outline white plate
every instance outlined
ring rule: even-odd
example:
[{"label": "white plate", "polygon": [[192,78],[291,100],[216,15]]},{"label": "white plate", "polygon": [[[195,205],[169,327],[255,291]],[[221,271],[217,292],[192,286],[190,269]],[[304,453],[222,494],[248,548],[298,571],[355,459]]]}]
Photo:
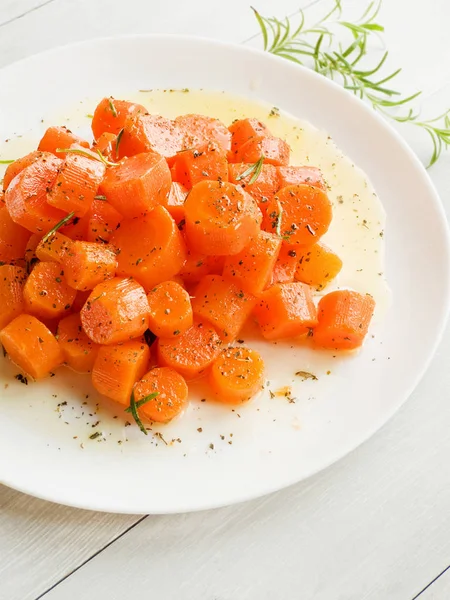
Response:
[{"label": "white plate", "polygon": [[[292,405],[280,399],[260,404],[264,409],[218,409],[206,403],[193,405],[184,419],[197,435],[167,447],[163,442],[137,434],[134,427],[125,428],[130,441],[119,445],[116,439],[101,443],[74,439],[72,424],[83,419],[89,424],[106,417],[102,407],[96,416],[93,404],[81,405],[80,397],[90,392],[88,381],[71,374],[26,387],[13,380],[16,370],[3,361],[0,379],[9,386],[0,405],[0,482],[48,500],[91,509],[129,513],[166,513],[204,509],[250,499],[284,487],[305,478],[333,463],[367,439],[395,413],[417,384],[430,361],[444,327],[449,301],[449,247],[447,226],[439,200],[423,167],[395,132],[369,108],[333,83],[289,62],[247,48],[182,37],[152,36],[99,40],[55,50],[18,62],[0,72],[0,132],[2,139],[34,127],[43,114],[57,114],[61,107],[84,97],[94,98],[140,88],[201,88],[223,90],[269,102],[330,132],[338,145],[368,174],[387,212],[386,271],[394,299],[382,326],[357,357],[337,363],[330,380],[294,384],[299,403]],[[286,368],[276,353],[268,370],[282,382]],[[168,429],[163,436],[176,438],[176,429]]]}]

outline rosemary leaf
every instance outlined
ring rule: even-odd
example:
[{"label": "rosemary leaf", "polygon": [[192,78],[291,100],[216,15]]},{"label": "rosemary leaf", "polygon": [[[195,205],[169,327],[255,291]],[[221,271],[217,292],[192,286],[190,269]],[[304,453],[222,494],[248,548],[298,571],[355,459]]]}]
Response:
[{"label": "rosemary leaf", "polygon": [[58,222],[42,239],[42,242],[45,242],[56,233],[59,229],[65,225],[75,216],[75,212],[71,212]]},{"label": "rosemary leaf", "polygon": [[236,177],[236,181],[240,181],[252,174],[248,184],[249,185],[253,184],[258,178],[262,170],[263,163],[266,157],[262,154],[258,161],[250,165],[246,170]]}]

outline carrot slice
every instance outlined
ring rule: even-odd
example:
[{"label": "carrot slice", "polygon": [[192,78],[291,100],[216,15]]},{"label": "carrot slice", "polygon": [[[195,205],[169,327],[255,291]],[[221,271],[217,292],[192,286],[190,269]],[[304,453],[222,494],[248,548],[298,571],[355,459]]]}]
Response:
[{"label": "carrot slice", "polygon": [[26,314],[21,314],[8,324],[0,333],[0,341],[12,361],[26,373],[35,379],[40,379],[47,375],[63,363],[63,355],[57,340],[45,325],[33,316]]},{"label": "carrot slice", "polygon": [[[261,211],[264,212],[267,204],[273,197],[280,187],[278,181],[278,175],[276,169],[273,165],[263,163],[259,175],[255,171],[255,167],[250,173],[244,177],[241,176],[255,166],[244,163],[230,163],[228,166],[228,173],[229,181],[233,183],[239,184],[256,200]],[[252,183],[249,182],[257,175],[256,180]]]},{"label": "carrot slice", "polygon": [[228,164],[225,152],[212,143],[208,143],[197,148],[191,148],[177,153],[174,159],[172,170],[173,179],[190,189],[197,183],[205,180],[228,181]]},{"label": "carrot slice", "polygon": [[175,338],[159,338],[157,344],[158,364],[162,366],[168,367],[175,370],[179,373],[186,379],[190,380],[202,374],[212,363],[219,353],[222,342],[216,331],[208,325],[194,320],[193,326],[186,331]]},{"label": "carrot slice", "polygon": [[65,363],[74,370],[81,373],[86,373],[91,372],[98,352],[99,346],[91,341],[82,329],[81,319],[79,314],[74,314],[66,317],[59,322],[58,327],[58,340],[64,356]]},{"label": "carrot slice", "polygon": [[61,263],[65,253],[71,249],[73,242],[70,238],[58,232],[56,232],[48,237],[42,238],[36,248],[35,255],[40,261],[47,262],[57,262]]},{"label": "carrot slice", "polygon": [[59,169],[62,164],[62,160],[48,153],[43,153],[43,156],[24,169],[13,179],[5,193],[5,202],[12,220],[23,227],[34,233],[46,233],[64,217],[65,213],[47,204],[47,193],[55,181]]},{"label": "carrot slice", "polygon": [[24,288],[24,295],[26,311],[40,318],[49,319],[65,316],[71,308],[77,292],[68,285],[64,276],[64,271],[59,264],[51,262],[41,262],[35,265],[26,282]]},{"label": "carrot slice", "polygon": [[317,187],[323,190],[327,189],[321,170],[316,167],[302,166],[284,166],[276,168],[278,179],[279,190],[287,186],[301,184],[305,184]]},{"label": "carrot slice", "polygon": [[27,276],[25,269],[16,266],[6,265],[0,265],[0,304],[1,308],[0,317],[0,329],[2,329],[16,317],[24,311],[23,287]]},{"label": "carrot slice", "polygon": [[209,256],[190,250],[188,250],[186,261],[179,274],[187,284],[197,283],[205,276],[211,274],[221,275],[223,270],[224,264],[226,257],[224,256]]},{"label": "carrot slice", "polygon": [[118,212],[127,217],[134,217],[150,211],[156,206],[164,202],[170,190],[171,182],[171,175],[167,163],[162,156],[156,153],[150,152],[123,159],[118,167],[112,167],[108,169],[101,185],[99,193],[106,196],[108,201]]},{"label": "carrot slice", "polygon": [[147,297],[150,311],[149,316],[149,327],[152,332],[158,336],[167,338],[177,336],[184,332],[192,326],[193,322],[193,317],[192,308],[188,292],[176,282],[172,281],[167,281],[158,285],[150,291]]},{"label": "carrot slice", "polygon": [[114,162],[114,161],[118,160],[117,148],[118,142],[118,136],[109,132],[105,132],[100,135],[98,139],[93,142],[91,149],[95,152],[100,151],[103,156],[109,160]]},{"label": "carrot slice", "polygon": [[169,194],[166,200],[161,203],[168,211],[178,225],[185,217],[184,203],[188,193],[188,190],[180,183],[173,181],[171,187]]},{"label": "carrot slice", "polygon": [[135,385],[134,392],[136,403],[153,394],[158,395],[149,400],[139,407],[139,414],[154,422],[168,422],[181,413],[186,406],[188,401],[188,388],[185,381],[181,375],[174,370],[166,367],[162,367],[153,369],[144,375],[142,379]]},{"label": "carrot slice", "polygon": [[299,253],[299,260],[295,275],[295,279],[308,284],[320,290],[324,288],[330,281],[336,277],[341,270],[343,264],[341,260],[333,251],[323,244],[318,243]]},{"label": "carrot slice", "polygon": [[276,166],[284,166],[289,164],[290,154],[290,147],[285,141],[279,138],[271,136],[267,136],[259,139],[257,138],[251,139],[242,146],[238,147],[234,154],[231,162],[255,163],[263,157],[266,163]]},{"label": "carrot slice", "polygon": [[277,236],[260,231],[256,237],[239,253],[226,258],[223,272],[223,276],[248,292],[256,295],[263,291],[270,281],[273,269],[280,251],[282,240]]},{"label": "carrot slice", "polygon": [[291,283],[293,282],[299,259],[299,252],[292,246],[283,241],[277,260],[274,266],[270,283],[272,285],[279,283]]},{"label": "carrot slice", "polygon": [[279,191],[268,205],[262,227],[267,231],[279,234],[289,244],[298,244],[307,246],[317,242],[327,231],[332,219],[332,209],[330,201],[324,191],[318,188],[304,184],[285,187]]},{"label": "carrot slice", "polygon": [[11,263],[19,259],[23,258],[28,241],[31,235],[29,231],[14,222],[11,218],[5,205],[0,208],[0,263]]},{"label": "carrot slice", "polygon": [[148,345],[140,340],[133,340],[123,343],[100,347],[92,370],[92,381],[95,388],[99,393],[124,405],[129,405],[131,393],[134,385],[147,371],[150,358],[150,351]]},{"label": "carrot slice", "polygon": [[74,134],[64,126],[60,127],[51,126],[46,131],[38,146],[38,151],[51,153],[61,158],[65,158],[67,153],[61,152],[57,152],[57,149],[66,149],[75,144],[85,148],[89,148],[89,142]]},{"label": "carrot slice", "polygon": [[341,290],[332,292],[321,298],[318,308],[318,323],[313,332],[313,340],[317,345],[327,349],[344,350],[356,349],[361,346],[367,333],[375,307],[375,301],[369,294],[363,295],[357,292],[348,290]]},{"label": "carrot slice", "polygon": [[43,153],[39,151],[34,151],[16,160],[8,166],[5,172],[3,179],[3,190],[6,190],[14,177],[18,175],[25,168],[29,166],[39,159],[43,157]]},{"label": "carrot slice", "polygon": [[139,104],[122,100],[118,100],[110,97],[102,99],[95,109],[91,125],[94,136],[97,139],[105,132],[117,135],[124,126],[127,119],[131,116],[147,112],[146,108]]},{"label": "carrot slice", "polygon": [[229,152],[231,148],[231,134],[224,124],[220,120],[202,115],[194,114],[187,114],[176,117],[175,122],[182,131],[184,135],[184,148],[197,148],[210,142],[218,146],[225,154]]},{"label": "carrot slice", "polygon": [[112,247],[100,243],[80,241],[76,241],[71,244],[69,249],[62,255],[61,260],[67,282],[73,289],[84,291],[92,289],[97,285],[104,281],[114,277],[117,266],[116,254]]},{"label": "carrot slice", "polygon": [[86,238],[88,229],[90,212],[89,210],[83,217],[74,216],[67,224],[57,230],[61,233],[73,240],[82,240]]},{"label": "carrot slice", "polygon": [[114,344],[139,337],[148,329],[148,315],[149,311],[148,304],[144,289],[132,278],[125,279],[117,277],[101,283],[94,288],[80,313],[83,329],[91,340],[100,344]]},{"label": "carrot slice", "polygon": [[117,248],[118,274],[132,276],[144,286],[147,290],[177,274],[185,262],[186,256],[186,250],[182,236],[173,219],[164,207],[158,205],[149,216],[138,219],[128,219],[123,221],[120,228],[114,233],[110,240],[111,244]]},{"label": "carrot slice", "polygon": [[87,241],[95,242],[108,243],[113,233],[118,229],[123,218],[121,214],[110,204],[102,198],[102,200],[98,199],[94,199],[89,216],[86,237]]},{"label": "carrot slice", "polygon": [[198,252],[209,255],[225,255],[236,254],[241,251],[258,232],[262,217],[255,200],[239,186],[225,182],[204,181],[195,185],[188,196],[185,203],[186,234],[191,248]]},{"label": "carrot slice", "polygon": [[266,125],[255,118],[247,118],[245,119],[235,120],[228,128],[232,135],[231,144],[231,151],[234,155],[237,150],[250,140],[255,139],[261,139],[264,137],[271,135]]},{"label": "carrot slice", "polygon": [[184,149],[183,140],[183,133],[175,122],[159,115],[142,114],[129,118],[125,123],[119,146],[119,157],[132,156],[140,153],[151,152],[155,152],[167,159],[170,165],[177,152]]},{"label": "carrot slice", "polygon": [[209,381],[212,391],[221,402],[228,403],[238,403],[250,400],[263,387],[264,369],[264,363],[259,353],[253,350],[243,347],[230,347],[222,351],[213,363],[209,373]]},{"label": "carrot slice", "polygon": [[242,290],[242,288],[220,276],[208,275],[201,280],[195,289],[192,300],[192,306],[194,315],[212,324],[226,341],[233,341],[236,337],[256,304],[256,297]]},{"label": "carrot slice", "polygon": [[302,283],[291,283],[289,284],[276,284],[261,294],[259,303],[255,308],[255,315],[259,323],[262,334],[266,339],[271,340],[296,337],[304,334],[317,325],[317,311],[314,304],[310,287]]},{"label": "carrot slice", "polygon": [[25,266],[28,272],[30,272],[35,263],[39,260],[36,255],[36,250],[42,238],[42,234],[32,234],[27,243],[24,254]]}]

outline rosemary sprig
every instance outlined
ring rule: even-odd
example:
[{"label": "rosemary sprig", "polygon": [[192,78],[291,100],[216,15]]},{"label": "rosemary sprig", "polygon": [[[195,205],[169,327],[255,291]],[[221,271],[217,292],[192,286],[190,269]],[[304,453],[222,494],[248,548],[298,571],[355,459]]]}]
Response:
[{"label": "rosemary sprig", "polygon": [[7,160],[0,160],[0,164],[4,165],[8,165],[13,163],[14,161],[15,163],[15,159],[9,159]]},{"label": "rosemary sprig", "polygon": [[90,158],[102,162],[107,166],[118,166],[119,163],[108,161],[98,149],[94,152],[87,149],[84,150],[80,148],[57,148],[56,151],[58,153],[71,153],[76,154]]},{"label": "rosemary sprig", "polygon": [[262,153],[258,161],[251,165],[244,171],[240,175],[236,177],[236,181],[240,181],[252,174],[248,184],[249,185],[253,184],[258,178],[262,170],[262,168],[265,158],[264,154]]},{"label": "rosemary sprig", "polygon": [[[420,119],[420,113],[411,108],[411,103],[423,92],[419,91],[407,97],[392,87],[392,82],[401,71],[400,68],[380,78],[379,72],[388,58],[387,50],[376,64],[369,68],[363,68],[360,61],[366,57],[368,43],[374,35],[379,37],[384,31],[384,27],[376,21],[383,0],[372,0],[360,18],[353,22],[342,19],[343,8],[340,0],[334,0],[335,4],[317,23],[308,26],[303,10],[298,12],[299,24],[295,28],[289,18],[282,20],[272,17],[263,17],[256,9],[252,8],[262,33],[264,50],[301,65],[311,67],[318,73],[341,83],[343,87],[371,104],[373,108],[389,118],[399,123],[405,123],[418,127],[429,135],[432,145],[432,151],[428,166],[433,165],[450,143],[450,109],[437,117],[426,120]],[[350,37],[350,41],[344,45],[337,37],[337,30]]]},{"label": "rosemary sprig", "polygon": [[155,392],[148,395],[136,402],[134,392],[132,389],[130,400],[130,406],[125,409],[125,412],[131,413],[134,419],[141,430],[147,436],[147,431],[140,418],[138,414],[138,409],[145,404],[158,396],[160,392]]},{"label": "rosemary sprig", "polygon": [[116,118],[118,115],[117,111],[114,104],[111,97],[110,99],[109,97],[108,101],[110,109],[114,117]]},{"label": "rosemary sprig", "polygon": [[43,244],[44,243],[51,237],[62,227],[68,223],[75,215],[75,212],[71,212],[62,219],[51,229],[49,231],[42,239]]},{"label": "rosemary sprig", "polygon": [[124,132],[124,128],[122,128],[119,132],[116,139],[115,146],[115,153],[116,159],[118,156],[118,152],[120,143]]}]

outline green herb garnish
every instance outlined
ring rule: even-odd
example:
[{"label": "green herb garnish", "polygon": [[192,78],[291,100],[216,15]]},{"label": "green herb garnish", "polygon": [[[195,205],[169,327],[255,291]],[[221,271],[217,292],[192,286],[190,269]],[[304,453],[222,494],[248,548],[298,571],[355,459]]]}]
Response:
[{"label": "green herb garnish", "polygon": [[126,412],[130,412],[132,415],[136,423],[144,434],[147,435],[147,431],[144,426],[140,418],[138,413],[138,409],[144,404],[149,401],[155,398],[160,392],[157,392],[150,394],[137,402],[135,399],[134,390],[132,390],[130,400],[130,406],[124,410]]},{"label": "green herb garnish", "polygon": [[115,153],[116,157],[118,156],[118,152],[120,143],[124,132],[124,128],[122,128],[119,132],[116,139],[115,148]]},{"label": "green herb garnish", "polygon": [[310,379],[315,381],[319,378],[315,375],[309,372],[303,371],[299,371],[295,373],[295,375],[300,377],[304,380]]},{"label": "green herb garnish", "polygon": [[87,157],[94,160],[97,160],[104,163],[107,166],[118,166],[119,163],[108,161],[98,149],[94,152],[87,150],[89,149],[84,150],[80,148],[57,148],[56,151],[58,153],[71,153],[76,154]]},{"label": "green herb garnish", "polygon": [[[146,396],[140,400],[134,403],[137,409],[155,398],[159,395],[159,392],[155,392]],[[125,409],[125,412],[129,412],[128,413],[132,412],[131,407],[131,405]]]},{"label": "green herb garnish", "polygon": [[118,114],[116,109],[111,98],[108,98],[108,101],[110,109],[112,113],[114,118],[118,117]]},{"label": "green herb garnish", "polygon": [[7,165],[11,164],[15,162],[15,159],[10,159],[12,160],[0,160],[0,164]]},{"label": "green herb garnish", "polygon": [[246,170],[236,177],[236,181],[240,181],[244,179],[251,174],[253,174],[248,183],[248,185],[253,184],[258,178],[261,172],[263,164],[265,157],[262,153],[258,161],[250,165]]},{"label": "green herb garnish", "polygon": [[56,224],[42,239],[42,243],[44,243],[55,233],[62,227],[65,225],[74,217],[75,213],[73,210],[72,212],[67,215]]}]

